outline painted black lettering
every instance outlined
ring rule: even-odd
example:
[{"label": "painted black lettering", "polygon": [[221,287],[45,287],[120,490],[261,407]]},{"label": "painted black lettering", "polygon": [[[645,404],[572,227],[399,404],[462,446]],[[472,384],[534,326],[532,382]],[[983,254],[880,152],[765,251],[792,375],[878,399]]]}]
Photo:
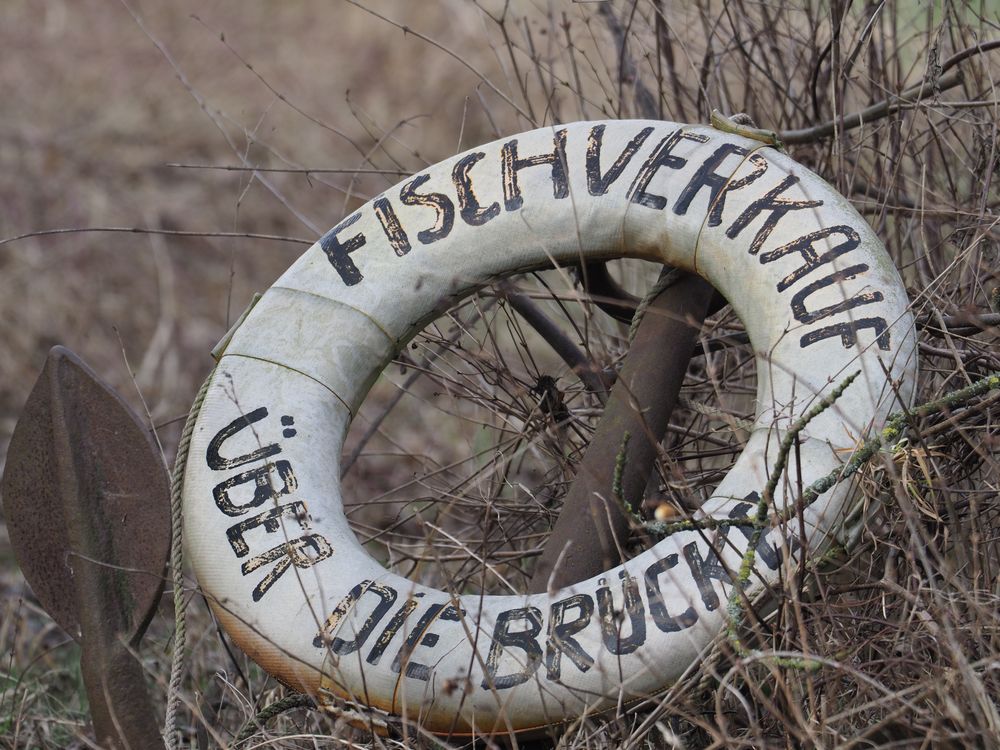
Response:
[{"label": "painted black lettering", "polygon": [[485,208],[480,205],[468,173],[476,163],[485,157],[485,152],[476,152],[467,155],[458,161],[453,169],[452,177],[455,185],[462,219],[468,224],[474,226],[482,225],[499,215],[501,207],[497,201]]},{"label": "painted black lettering", "polygon": [[683,548],[684,555],[698,588],[705,607],[710,611],[714,611],[719,606],[720,600],[710,579],[719,580],[731,584],[731,577],[722,564],[715,550],[709,547],[707,559],[703,558],[697,542],[691,542]]},{"label": "painted black lettering", "polygon": [[360,212],[355,212],[323,236],[320,240],[320,244],[330,263],[338,273],[345,285],[350,286],[356,285],[363,280],[363,276],[349,256],[367,242],[364,233],[359,233],[342,242],[336,237],[340,232],[354,224],[360,217]]},{"label": "painted black lettering", "polygon": [[707,136],[678,130],[662,139],[643,165],[638,173],[629,190],[628,197],[630,201],[652,208],[660,210],[665,209],[667,202],[666,197],[647,192],[648,187],[659,169],[664,166],[673,169],[682,169],[687,163],[687,159],[673,154],[673,150],[683,140],[687,140],[702,143],[709,141]]},{"label": "painted black lettering", "polygon": [[[542,660],[542,649],[536,641],[542,627],[540,610],[534,607],[525,607],[505,611],[498,615],[493,634],[491,647],[486,662],[486,675],[481,683],[484,690],[492,687],[498,690],[507,689],[526,682],[538,668]],[[498,675],[500,658],[505,649],[516,649],[524,652],[526,661],[519,670],[503,675]],[[511,625],[518,622],[527,623],[527,627],[521,630],[511,631]]]},{"label": "painted black lettering", "polygon": [[402,627],[409,616],[419,605],[418,599],[425,595],[421,592],[415,594],[413,598],[407,600],[393,616],[385,628],[376,640],[372,649],[366,658],[367,662],[374,665],[378,664],[387,647],[397,633]]},{"label": "painted black lettering", "polygon": [[[746,495],[744,499],[750,501],[737,503],[729,514],[729,518],[735,521],[747,521],[748,523],[723,526],[720,529],[722,536],[728,541],[729,528],[736,528],[748,541],[752,540],[755,530],[747,513],[752,509],[755,509],[760,500],[759,493],[755,491]],[[777,570],[782,560],[782,551],[767,541],[768,532],[766,528],[759,536],[756,548],[756,556],[764,561],[770,570]]]},{"label": "painted black lettering", "polygon": [[390,201],[385,196],[374,199],[373,208],[386,236],[396,255],[401,257],[410,252],[411,246],[407,235],[401,225],[397,215]]},{"label": "painted black lettering", "polygon": [[566,129],[560,129],[555,132],[553,138],[553,150],[549,153],[520,158],[518,151],[518,139],[513,139],[505,143],[501,150],[501,167],[505,209],[510,212],[518,209],[524,204],[517,173],[522,169],[537,166],[550,165],[554,199],[560,199],[569,196],[566,160]]},{"label": "painted black lettering", "polygon": [[[297,488],[297,480],[288,460],[279,460],[273,463],[269,462],[226,479],[213,489],[213,493],[217,507],[224,513],[230,516],[241,516],[252,508],[257,507],[268,501],[276,501],[280,497],[294,492]],[[240,504],[233,501],[232,490],[238,486],[253,482],[253,495],[247,502]],[[274,472],[282,485],[276,490]]]},{"label": "painted black lettering", "polygon": [[[860,243],[860,236],[854,229],[846,225],[838,225],[821,229],[803,236],[777,249],[760,255],[760,264],[767,264],[793,253],[799,253],[805,263],[777,283],[777,291],[782,292],[816,269],[857,248]],[[818,241],[829,237],[834,234],[841,234],[845,240],[820,256],[813,245]]]},{"label": "painted black lettering", "polygon": [[[407,663],[406,675],[427,681],[429,677],[429,670],[425,665],[409,664],[410,655],[417,644],[424,636],[426,630],[446,605],[442,604],[432,604],[425,613],[421,616],[397,653],[391,665],[391,669],[396,673],[401,673],[403,662]],[[428,645],[434,645],[437,641],[437,636],[433,634],[427,634],[434,637]],[[416,674],[411,674],[411,667],[417,667]]]},{"label": "painted black lettering", "polygon": [[788,174],[779,185],[760,198],[751,203],[726,231],[727,238],[734,239],[759,216],[766,212],[767,216],[750,245],[749,250],[750,255],[756,255],[767,238],[784,216],[792,211],[818,207],[824,204],[821,200],[782,200],[780,195],[799,182],[799,177]]},{"label": "painted black lettering", "polygon": [[724,143],[709,156],[698,168],[678,197],[677,201],[673,208],[674,213],[678,215],[684,215],[695,197],[702,189],[707,187],[710,191],[709,206],[717,199],[729,176],[716,173],[719,166],[731,155],[745,156],[747,152],[746,148],[730,143]]},{"label": "painted black lettering", "polygon": [[606,126],[602,124],[593,126],[589,134],[586,155],[586,170],[589,193],[593,196],[600,196],[605,195],[611,186],[621,175],[639,149],[653,131],[653,127],[645,127],[634,137],[630,141],[605,174],[601,174],[601,155],[603,143],[603,136]]},{"label": "painted black lettering", "polygon": [[263,527],[266,533],[277,533],[281,527],[283,519],[290,519],[300,523],[306,516],[305,504],[301,501],[295,501],[289,504],[281,505],[239,522],[228,529],[226,533],[230,544],[237,557],[242,557],[249,554],[249,547],[244,538],[246,532],[259,527]]},{"label": "painted black lettering", "polygon": [[678,557],[677,553],[671,553],[650,565],[645,572],[644,576],[650,613],[656,626],[663,632],[676,632],[690,627],[695,624],[698,618],[697,612],[690,605],[686,610],[675,617],[668,613],[665,602],[659,582],[659,576],[678,565]]},{"label": "painted black lettering", "polygon": [[[600,579],[601,586],[596,590],[596,596],[604,645],[612,654],[623,655],[634,653],[646,640],[645,611],[637,580],[622,570],[619,574],[622,581],[624,612],[615,609],[611,588],[605,585],[605,579]],[[630,634],[626,637],[622,636],[624,614],[628,614]]]},{"label": "painted black lettering", "polygon": [[713,227],[722,224],[722,215],[727,195],[752,183],[766,172],[768,164],[764,157],[756,153],[751,155],[748,160],[755,168],[750,174],[738,179],[730,179],[729,173],[720,174],[716,171],[728,156],[735,154],[741,156],[747,153],[746,149],[736,145],[727,143],[722,146],[703,162],[679,196],[673,210],[675,214],[682,215],[686,213],[697,194],[704,188],[709,188],[709,202],[708,225]]},{"label": "painted black lettering", "polygon": [[801,289],[793,296],[791,303],[791,309],[796,320],[802,323],[808,324],[857,307],[882,301],[884,297],[880,291],[862,292],[847,300],[842,300],[823,308],[813,311],[806,310],[806,301],[810,295],[824,288],[852,279],[869,270],[868,264],[858,264],[845,269],[836,271],[821,279],[812,282]]},{"label": "painted black lettering", "polygon": [[[365,580],[353,587],[350,591],[333,610],[325,622],[322,628],[313,641],[314,646],[320,648],[328,646],[332,652],[341,655],[352,653],[360,649],[396,600],[397,592],[391,587],[377,584],[370,580]],[[378,603],[350,641],[334,636],[343,620],[368,591],[378,597]]]},{"label": "painted black lettering", "polygon": [[800,342],[800,348],[804,348],[827,338],[840,336],[844,347],[849,348],[857,344],[857,332],[868,327],[874,330],[879,348],[886,351],[890,350],[890,334],[885,319],[880,317],[872,317],[854,320],[825,327],[808,333],[802,336]]},{"label": "painted black lettering", "polygon": [[242,430],[267,417],[268,413],[266,407],[261,407],[245,415],[242,415],[220,430],[211,440],[206,452],[206,460],[209,467],[214,470],[226,470],[267,458],[281,452],[281,448],[277,443],[263,446],[249,453],[233,458],[226,458],[221,455],[220,450],[223,444],[230,438]]},{"label": "painted black lettering", "polygon": [[[588,626],[594,610],[594,601],[588,594],[576,594],[551,604],[545,655],[545,660],[548,680],[557,680],[561,679],[561,658],[564,653],[582,673],[588,671],[594,663],[593,657],[586,653],[574,636]],[[567,621],[566,612],[575,609],[578,613],[577,618]]]},{"label": "painted black lettering", "polygon": [[267,551],[244,562],[242,566],[242,575],[246,576],[266,565],[276,564],[255,587],[252,593],[253,602],[259,601],[270,589],[293,565],[300,569],[308,568],[323,560],[332,556],[334,550],[324,537],[317,534],[311,534],[279,544]]},{"label": "painted black lettering", "polygon": [[439,639],[439,635],[428,631],[430,627],[436,620],[458,621],[465,614],[452,605],[433,604],[418,621],[414,629],[410,634],[394,659],[391,667],[394,672],[399,673],[405,664],[405,676],[424,681],[429,681],[432,669],[427,665],[416,662],[411,659],[414,649],[419,646],[432,647],[436,645]]},{"label": "painted black lettering", "polygon": [[709,226],[719,226],[722,222],[722,212],[724,208],[726,196],[730,193],[741,189],[753,183],[765,173],[768,167],[768,163],[765,157],[758,153],[752,153],[747,160],[755,167],[751,173],[737,179],[731,179],[723,185],[711,206],[709,213]]},{"label": "painted black lettering", "polygon": [[442,193],[417,193],[416,190],[430,179],[429,175],[424,174],[415,177],[401,188],[400,199],[405,205],[430,207],[436,211],[435,224],[430,229],[420,230],[417,234],[417,239],[423,244],[430,244],[448,236],[454,225],[455,208],[450,198]]}]

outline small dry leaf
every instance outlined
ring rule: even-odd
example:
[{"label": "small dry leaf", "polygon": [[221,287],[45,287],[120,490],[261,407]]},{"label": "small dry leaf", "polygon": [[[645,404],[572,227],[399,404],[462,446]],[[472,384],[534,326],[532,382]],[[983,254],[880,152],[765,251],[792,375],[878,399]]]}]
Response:
[{"label": "small dry leaf", "polygon": [[654,512],[654,516],[657,521],[667,521],[678,516],[679,512],[675,507],[668,503],[662,503],[657,506]]}]

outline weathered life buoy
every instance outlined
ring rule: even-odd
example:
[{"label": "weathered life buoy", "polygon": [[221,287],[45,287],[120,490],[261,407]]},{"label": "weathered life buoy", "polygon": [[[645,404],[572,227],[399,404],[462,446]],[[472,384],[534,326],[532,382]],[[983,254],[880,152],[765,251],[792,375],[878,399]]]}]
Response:
[{"label": "weathered life buoy", "polygon": [[[183,488],[185,546],[201,586],[226,630],[262,667],[290,686],[314,695],[322,685],[346,699],[418,720],[431,731],[460,733],[522,730],[566,720],[584,711],[657,692],[681,675],[725,625],[725,601],[751,534],[743,526],[675,533],[633,559],[586,582],[547,594],[496,596],[428,588],[388,571],[366,553],[345,519],[339,478],[341,450],[349,423],[376,377],[405,343],[449,303],[498,278],[555,264],[634,256],[700,273],[726,296],[744,323],[757,356],[757,417],[744,451],[703,509],[706,515],[737,519],[764,488],[784,429],[852,372],[862,373],[838,401],[807,426],[774,499],[778,508],[795,500],[797,490],[840,466],[869,430],[880,428],[889,412],[910,400],[916,365],[914,327],[902,282],[878,238],[845,199],[809,170],[764,144],[707,127],[640,121],[608,121],[539,129],[480,146],[425,170],[365,204],[322,237],[266,292],[228,342],[209,387],[194,429]],[[851,489],[843,482],[806,509],[807,548],[814,552],[839,532]],[[799,519],[791,531],[777,523],[759,545],[750,589],[776,581],[783,555],[801,554]]]}]

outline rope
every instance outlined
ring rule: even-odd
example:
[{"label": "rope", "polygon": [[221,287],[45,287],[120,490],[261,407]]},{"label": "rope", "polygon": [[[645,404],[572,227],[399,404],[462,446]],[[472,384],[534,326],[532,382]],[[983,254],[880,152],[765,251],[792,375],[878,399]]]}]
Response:
[{"label": "rope", "polygon": [[680,270],[672,267],[664,267],[657,280],[637,306],[633,316],[628,335],[629,345],[633,342],[641,322],[648,308],[658,295],[676,282],[680,274]]},{"label": "rope", "polygon": [[316,709],[317,705],[315,701],[307,695],[295,693],[287,696],[265,707],[245,724],[235,739],[232,747],[236,748],[249,739],[260,729],[262,730],[267,721],[285,712],[298,708]]},{"label": "rope", "polygon": [[723,409],[722,409],[681,397],[677,402],[682,406],[712,419],[725,422],[729,430],[735,431],[739,430],[752,431],[754,424],[754,420],[738,418]]},{"label": "rope", "polygon": [[168,688],[164,732],[165,743],[170,750],[178,750],[180,743],[177,731],[177,719],[180,700],[180,691],[184,668],[186,641],[186,617],[187,601],[184,595],[182,527],[182,495],[184,472],[194,426],[206,395],[214,369],[201,386],[189,412],[180,438],[171,481],[171,540],[170,563],[172,575],[173,599],[175,614],[175,627],[173,657]]}]

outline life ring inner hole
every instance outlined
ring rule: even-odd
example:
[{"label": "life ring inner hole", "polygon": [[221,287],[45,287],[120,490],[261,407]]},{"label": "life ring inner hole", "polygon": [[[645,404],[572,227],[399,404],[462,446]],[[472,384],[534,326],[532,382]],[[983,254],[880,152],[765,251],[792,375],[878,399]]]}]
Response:
[{"label": "life ring inner hole", "polygon": [[[603,313],[583,292],[578,269],[559,268],[518,276],[488,287],[463,300],[423,329],[382,373],[353,422],[342,452],[342,487],[347,517],[369,554],[396,573],[423,584],[465,593],[511,594],[527,592],[534,567],[604,411],[603,398],[579,378],[509,299],[514,292],[550,321],[613,382],[629,351],[628,326]],[[690,358],[684,385],[636,514],[647,520],[678,518],[697,510],[729,470],[744,447],[754,415],[757,367],[741,321],[727,304],[708,318]],[[614,281],[633,295],[643,296],[657,280],[663,266],[645,261],[621,260],[607,263]],[[649,547],[656,538],[635,532],[625,552],[629,558]]]}]

